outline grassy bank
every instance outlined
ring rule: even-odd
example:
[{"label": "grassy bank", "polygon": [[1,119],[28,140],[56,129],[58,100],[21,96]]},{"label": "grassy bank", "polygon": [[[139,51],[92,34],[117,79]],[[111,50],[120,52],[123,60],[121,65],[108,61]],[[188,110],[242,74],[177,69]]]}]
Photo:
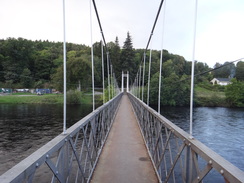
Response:
[{"label": "grassy bank", "polygon": [[216,106],[223,107],[228,107],[228,104],[226,102],[226,97],[224,92],[220,91],[215,91],[209,90],[205,88],[197,86],[195,88],[195,103],[197,106],[201,106],[218,107]]},{"label": "grassy bank", "polygon": [[[61,94],[47,94],[45,95],[38,96],[36,95],[10,95],[0,96],[0,105],[1,103],[4,104],[63,104],[63,95]],[[80,104],[92,104],[92,96],[83,94],[81,98]]]}]

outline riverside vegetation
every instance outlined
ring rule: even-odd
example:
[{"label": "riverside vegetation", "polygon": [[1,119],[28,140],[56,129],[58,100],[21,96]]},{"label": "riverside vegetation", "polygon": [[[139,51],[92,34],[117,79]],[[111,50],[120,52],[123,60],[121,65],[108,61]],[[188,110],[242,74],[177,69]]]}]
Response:
[{"label": "riverside vegetation", "polygon": [[[10,95],[0,96],[0,104],[63,104],[63,94],[50,94],[40,95],[40,96],[32,94],[24,93],[15,93],[17,94]],[[87,91],[87,93],[71,90],[67,92],[67,104],[92,104],[92,96],[90,92],[88,93]],[[96,104],[101,104],[101,100],[99,95],[98,94],[95,98]]]},{"label": "riverside vegetation", "polygon": [[[37,40],[33,41],[22,38],[9,38],[0,40],[0,88],[54,88],[62,92],[63,88],[63,50],[61,42],[54,42]],[[221,106],[244,107],[244,62],[240,61],[236,64],[229,62],[223,64],[215,63],[214,68],[221,68],[211,72],[207,72],[212,69],[206,63],[195,61],[195,72],[198,76],[195,79],[195,105],[202,106]],[[170,53],[166,50],[163,50],[162,69],[162,89],[161,104],[167,106],[185,106],[189,105],[190,95],[190,86],[191,62],[186,60],[182,56]],[[91,50],[90,46],[67,43],[67,89],[72,97],[71,103],[87,103],[89,96],[83,94],[91,89]],[[118,37],[116,37],[115,42],[109,42],[107,45],[110,60],[113,66],[113,70],[117,78],[119,87],[121,82],[121,70],[130,72],[130,82],[132,84],[143,59],[144,49],[134,49],[131,36],[128,31],[123,47],[120,47]],[[62,95],[44,95],[42,96],[30,96],[26,97],[8,96],[0,97],[0,103],[6,102],[11,103],[49,103],[62,103]],[[150,87],[150,104],[157,104],[158,80],[160,60],[160,50],[152,50],[151,80]],[[95,87],[102,88],[101,55],[101,42],[93,43],[95,72]],[[213,86],[209,83],[212,78],[227,78],[229,77],[233,78],[232,84],[225,86]],[[146,57],[145,78],[148,78],[148,69],[149,51],[146,51]],[[148,81],[145,79],[144,94],[146,99]],[[105,74],[107,72],[107,61],[105,56],[104,61]],[[73,92],[79,87],[82,93]],[[104,56],[106,54],[104,49]]]}]

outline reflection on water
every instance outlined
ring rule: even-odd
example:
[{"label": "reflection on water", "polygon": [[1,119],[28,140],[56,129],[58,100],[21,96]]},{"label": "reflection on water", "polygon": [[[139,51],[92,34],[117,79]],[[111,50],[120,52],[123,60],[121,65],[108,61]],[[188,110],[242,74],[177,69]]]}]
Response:
[{"label": "reflection on water", "polygon": [[[227,160],[239,168],[244,171],[244,142],[243,144],[244,136],[244,108],[227,108],[217,107],[213,108],[205,107],[199,107],[194,109],[193,128],[193,136],[200,141],[219,154]],[[187,132],[189,132],[189,108],[179,107],[167,107],[163,108],[161,113],[175,124]]]},{"label": "reflection on water", "polygon": [[[0,168],[0,174],[1,174],[45,144],[53,138],[61,133],[63,128],[63,105],[35,105],[25,104],[19,105],[1,104],[0,107]],[[92,111],[92,105],[67,105],[67,127],[69,127]]]}]

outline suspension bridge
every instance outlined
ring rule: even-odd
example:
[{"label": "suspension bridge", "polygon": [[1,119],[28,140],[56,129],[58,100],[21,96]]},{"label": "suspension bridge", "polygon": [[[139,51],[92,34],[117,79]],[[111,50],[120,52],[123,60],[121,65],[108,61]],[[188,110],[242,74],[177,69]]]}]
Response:
[{"label": "suspension bridge", "polygon": [[[93,112],[86,116],[71,127],[66,130],[66,72],[64,74],[64,118],[63,133],[58,136],[39,149],[28,157],[0,176],[0,183],[17,182],[59,182],[63,183],[70,182],[107,182],[143,182],[209,182],[234,182],[232,183],[244,182],[244,172],[226,160],[196,139],[192,135],[192,98],[191,105],[190,133],[187,133],[160,114],[160,96],[161,80],[159,79],[159,98],[158,111],[156,111],[149,106],[149,93],[147,96],[147,100],[143,99],[145,72],[145,53],[143,59],[134,83],[129,83],[129,73],[122,72],[122,82],[120,90],[109,63],[107,65],[108,84],[109,88],[109,101],[96,109],[94,103],[94,72],[92,69],[93,81]],[[162,6],[164,1],[162,0],[160,4],[148,43],[145,50],[147,50]],[[106,49],[106,43],[96,5],[94,0],[92,0],[95,9],[103,40]],[[64,19],[64,63],[66,62],[65,23],[65,18]],[[194,64],[192,64],[192,82],[191,99],[193,94]],[[161,77],[162,57],[161,51],[160,68],[160,75]],[[150,73],[148,76],[148,93],[150,85]],[[104,85],[104,68],[102,68],[103,72],[103,87]],[[109,55],[107,51],[107,62],[109,62]],[[64,71],[66,71],[66,66],[64,65]],[[65,6],[64,7],[64,17],[65,17]],[[126,88],[124,83],[126,80]]]}]

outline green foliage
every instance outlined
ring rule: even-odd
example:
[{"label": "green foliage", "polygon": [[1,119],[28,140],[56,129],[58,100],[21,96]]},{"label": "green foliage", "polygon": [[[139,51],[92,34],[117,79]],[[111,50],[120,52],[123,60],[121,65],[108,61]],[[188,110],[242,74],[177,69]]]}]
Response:
[{"label": "green foliage", "polygon": [[[105,102],[109,101],[109,91],[110,93],[110,98],[113,98],[116,94],[115,88],[111,85],[109,86],[111,87],[106,87],[104,90],[104,95],[101,95],[100,100],[100,102],[103,102],[103,97],[105,97],[104,100]],[[110,88],[110,92],[109,90]]]},{"label": "green foliage", "polygon": [[[82,55],[78,57],[76,51],[71,51],[73,52],[68,52],[68,60],[66,65],[67,69],[67,88],[70,89],[76,89],[80,86],[82,90],[86,90],[91,87],[91,73],[92,69],[91,68],[91,56],[86,54]],[[52,80],[55,87],[57,89],[60,91],[63,91],[63,66],[62,64],[59,68],[58,66],[56,73],[52,75]],[[98,69],[102,67],[98,65],[95,69],[95,84],[100,83],[95,86],[100,86],[101,76],[101,71]],[[95,65],[95,66],[100,62],[97,57],[94,57]]]},{"label": "green foliage", "polygon": [[45,95],[39,96],[35,95],[31,96],[18,96],[14,95],[2,96],[0,98],[0,105],[1,103],[18,104],[52,104],[62,104],[63,102],[63,95],[56,95],[52,94],[50,95]]},{"label": "green foliage", "polygon": [[212,88],[215,86],[206,84],[200,83],[202,84],[197,84],[195,87],[195,97],[194,102],[196,105],[197,106],[206,106],[210,107],[223,106],[228,106],[225,99],[226,99],[225,94],[224,92],[215,90]]},{"label": "green foliage", "polygon": [[25,68],[22,73],[21,76],[21,83],[24,89],[25,88],[30,88],[32,85],[32,79],[30,70],[27,68]]},{"label": "green foliage", "polygon": [[69,90],[67,93],[67,104],[81,104],[82,102],[83,93],[79,91],[75,90]]},{"label": "green foliage", "polygon": [[[63,60],[62,51],[63,44],[60,42],[56,43],[47,41],[31,41],[26,39],[20,38],[17,39],[13,38],[9,38],[5,40],[0,40],[0,48],[1,52],[0,57],[0,82],[4,82],[4,85],[8,87],[27,87],[33,88],[37,86],[44,87],[46,83],[50,83],[51,79],[51,75],[55,74],[59,66],[62,65]],[[87,52],[87,47],[83,45],[79,45],[67,43],[67,51],[80,51]]]},{"label": "green foliage", "polygon": [[[236,68],[235,67],[234,63],[230,64],[229,62],[225,62],[224,64],[216,63],[214,67],[215,68],[222,67],[218,69],[214,71],[213,72],[213,76],[216,78],[223,78],[234,77]],[[227,66],[224,66],[225,65]]]},{"label": "green foliage", "polygon": [[231,80],[232,84],[227,85],[226,88],[225,93],[227,102],[232,106],[240,107],[244,107],[244,82],[238,81],[235,79],[233,79]]},{"label": "green foliage", "polygon": [[[162,78],[161,93],[161,104],[165,106],[184,106],[189,104],[190,89],[189,85],[190,87],[189,81],[185,80],[186,76],[184,75],[181,77],[177,76],[174,72],[168,77]],[[158,87],[159,81],[158,79],[159,73],[157,73],[153,75],[150,86],[150,104],[154,105],[158,103]],[[184,80],[185,81],[180,81],[180,80]]]},{"label": "green foliage", "polygon": [[130,78],[135,78],[136,73],[138,68],[135,61],[135,53],[133,47],[132,39],[128,31],[127,36],[127,37],[125,41],[121,52],[120,59],[120,67],[121,71],[125,71],[123,72],[129,71],[130,75]]},{"label": "green foliage", "polygon": [[244,81],[244,62],[242,61],[241,61],[237,63],[236,70],[236,79],[239,81]]},{"label": "green foliage", "polygon": [[211,91],[220,92],[224,92],[225,90],[225,86],[217,85],[218,84],[212,85],[209,81],[205,81],[205,82],[198,83],[197,86],[204,88]]}]

